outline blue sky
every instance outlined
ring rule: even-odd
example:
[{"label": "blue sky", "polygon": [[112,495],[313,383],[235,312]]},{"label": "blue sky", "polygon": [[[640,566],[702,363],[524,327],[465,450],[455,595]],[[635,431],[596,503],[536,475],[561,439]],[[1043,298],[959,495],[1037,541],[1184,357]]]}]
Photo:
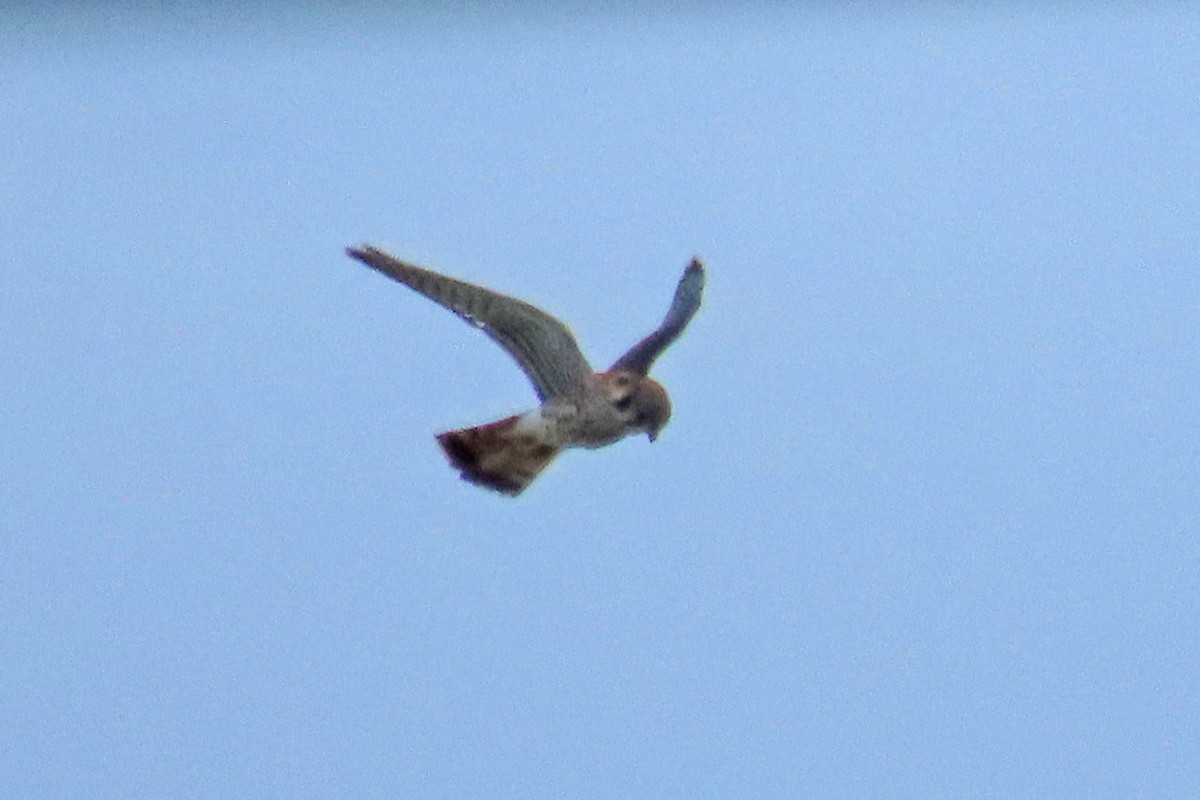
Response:
[{"label": "blue sky", "polygon": [[[823,4],[801,11],[623,4],[592,12],[560,12],[547,5],[310,9],[10,9],[0,34],[3,83],[0,234],[9,257],[0,282],[0,397],[4,404],[0,572],[0,773],[13,797],[661,797],[1191,797],[1200,794],[1200,504],[1196,502],[1200,279],[1200,24],[1187,4]],[[566,455],[515,502],[462,483],[445,463],[432,435],[532,407],[532,389],[497,346],[441,309],[343,257],[344,246],[363,243],[536,302],[569,322],[595,364],[606,365],[660,320],[681,269],[696,254],[710,267],[705,307],[653,372],[673,396],[674,418],[659,440]]]}]

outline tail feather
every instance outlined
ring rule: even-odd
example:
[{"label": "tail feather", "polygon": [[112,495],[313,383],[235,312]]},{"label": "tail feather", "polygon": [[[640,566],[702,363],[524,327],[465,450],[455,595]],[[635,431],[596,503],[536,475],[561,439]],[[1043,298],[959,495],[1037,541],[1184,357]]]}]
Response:
[{"label": "tail feather", "polygon": [[552,446],[533,433],[517,429],[520,416],[514,416],[499,421],[476,427],[440,433],[437,438],[451,463],[459,470],[464,480],[514,497],[522,492],[559,452],[559,448]]}]

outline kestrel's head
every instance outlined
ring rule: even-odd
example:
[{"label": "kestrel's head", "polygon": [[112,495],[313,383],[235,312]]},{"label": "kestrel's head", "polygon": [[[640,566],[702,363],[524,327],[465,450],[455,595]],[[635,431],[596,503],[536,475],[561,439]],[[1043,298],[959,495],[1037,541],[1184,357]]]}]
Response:
[{"label": "kestrel's head", "polygon": [[668,395],[661,385],[646,376],[627,372],[612,372],[606,386],[608,395],[613,406],[623,418],[630,433],[645,432],[652,443],[659,433],[669,420],[671,413],[671,407]]}]

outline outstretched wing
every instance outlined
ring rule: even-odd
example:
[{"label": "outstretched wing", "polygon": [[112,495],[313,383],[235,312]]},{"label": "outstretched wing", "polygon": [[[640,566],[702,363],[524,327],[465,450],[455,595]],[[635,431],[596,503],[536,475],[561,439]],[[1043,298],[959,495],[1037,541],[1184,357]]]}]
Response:
[{"label": "outstretched wing", "polygon": [[586,377],[593,372],[568,328],[560,321],[528,303],[403,262],[374,247],[366,246],[360,248],[348,248],[346,254],[435,301],[482,330],[505,349],[518,363],[533,384],[540,399],[566,394],[584,385]]},{"label": "outstretched wing", "polygon": [[705,282],[704,267],[698,259],[693,258],[677,285],[672,304],[659,328],[636,344],[611,366],[611,370],[625,370],[645,375],[654,361],[683,331],[700,306]]}]

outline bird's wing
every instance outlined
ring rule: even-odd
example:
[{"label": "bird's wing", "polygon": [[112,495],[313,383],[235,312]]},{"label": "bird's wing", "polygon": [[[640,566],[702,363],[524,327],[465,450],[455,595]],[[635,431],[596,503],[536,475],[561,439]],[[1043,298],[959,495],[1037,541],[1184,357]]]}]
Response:
[{"label": "bird's wing", "polygon": [[374,247],[365,246],[361,248],[347,248],[347,254],[374,269],[435,301],[482,330],[505,349],[515,359],[531,381],[541,400],[569,393],[581,387],[593,370],[581,352],[570,330],[560,321],[528,303],[406,263]]},{"label": "bird's wing", "polygon": [[671,306],[659,328],[636,344],[612,365],[611,369],[629,371],[645,375],[654,361],[683,331],[700,306],[705,282],[705,269],[698,259],[693,259],[683,274],[677,286]]}]

